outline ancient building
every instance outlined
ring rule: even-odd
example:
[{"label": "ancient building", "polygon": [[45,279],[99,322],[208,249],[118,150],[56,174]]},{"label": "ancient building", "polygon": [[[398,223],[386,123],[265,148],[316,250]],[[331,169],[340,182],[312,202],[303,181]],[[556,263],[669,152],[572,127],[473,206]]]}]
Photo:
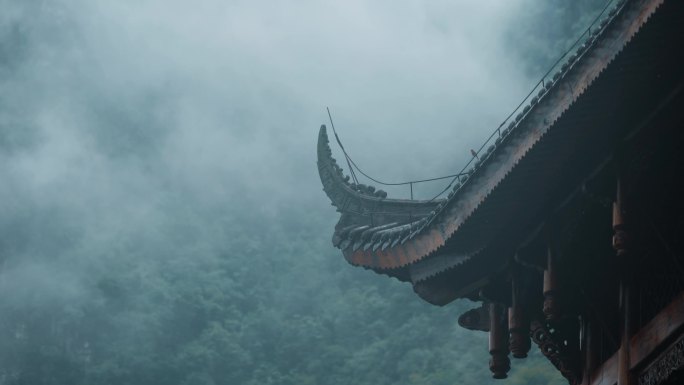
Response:
[{"label": "ancient building", "polygon": [[448,197],[426,201],[393,199],[371,187],[350,182],[332,157],[325,126],[319,131],[318,166],[324,190],[341,216],[333,234],[333,244],[341,250],[348,262],[411,283],[419,297],[437,306],[463,297],[483,304],[459,316],[458,324],[475,332],[489,332],[490,368],[495,378],[505,378],[511,363],[510,356],[522,359],[535,344],[571,384],[684,384],[684,92],[684,2],[675,0],[631,0],[617,3],[587,34],[554,75],[545,79],[511,123],[498,129],[488,145],[454,182]]}]

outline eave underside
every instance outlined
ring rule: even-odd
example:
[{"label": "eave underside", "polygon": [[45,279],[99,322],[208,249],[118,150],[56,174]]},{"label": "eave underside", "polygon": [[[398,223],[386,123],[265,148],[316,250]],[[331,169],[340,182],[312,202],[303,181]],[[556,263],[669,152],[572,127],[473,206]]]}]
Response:
[{"label": "eave underside", "polygon": [[[461,255],[466,245],[485,245],[478,252],[466,261],[455,259],[452,267],[441,261],[432,268],[436,273],[426,279],[414,280],[414,286],[419,296],[432,303],[442,305],[460,297],[477,298],[479,290],[511,262],[520,248],[531,239],[540,236],[539,229],[546,223],[553,220],[554,215],[575,196],[581,193],[585,182],[595,177],[598,172],[612,169],[615,151],[627,137],[639,131],[653,129],[646,124],[666,114],[673,114],[668,119],[676,121],[682,105],[681,93],[684,82],[684,55],[680,46],[684,38],[684,14],[681,3],[671,2],[658,11],[600,75],[529,151],[509,174],[503,178],[494,191],[482,198],[482,202],[475,213],[434,257],[430,257],[416,264],[429,265],[441,255]],[[476,248],[466,246],[465,250]]]}]

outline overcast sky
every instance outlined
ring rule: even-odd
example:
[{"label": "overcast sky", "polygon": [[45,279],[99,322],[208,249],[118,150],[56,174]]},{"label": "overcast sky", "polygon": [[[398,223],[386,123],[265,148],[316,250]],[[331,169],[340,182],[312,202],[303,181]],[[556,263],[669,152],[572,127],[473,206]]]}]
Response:
[{"label": "overcast sky", "polygon": [[[544,15],[529,11],[541,0],[489,1],[407,0],[400,3],[388,0],[201,0],[0,0],[0,271],[0,283],[0,308],[12,309],[75,303],[92,294],[93,279],[133,268],[147,280],[153,280],[163,262],[211,259],[243,231],[269,236],[264,226],[288,229],[315,216],[330,225],[313,230],[314,238],[301,243],[329,241],[337,215],[322,191],[316,168],[316,142],[319,125],[329,123],[325,108],[330,107],[339,133],[355,163],[377,178],[392,181],[431,177],[459,171],[469,157],[529,91],[540,75],[515,39],[541,39],[526,26]],[[416,186],[416,197],[426,198],[444,185]],[[389,196],[408,197],[407,189],[394,189]],[[294,257],[274,250],[272,259]],[[343,258],[330,244],[330,254]],[[234,217],[236,223],[219,222]]]},{"label": "overcast sky", "polygon": [[[391,181],[432,177],[458,171],[469,158],[469,148],[477,148],[531,89],[540,75],[512,38],[531,21],[530,8],[540,0],[488,1],[408,0],[404,1],[222,0],[0,0],[0,271],[0,285],[2,310],[77,303],[92,295],[94,279],[134,268],[147,280],[154,280],[162,263],[189,262],[214,257],[244,231],[267,237],[266,225],[287,230],[314,216],[329,224],[306,234],[316,234],[300,243],[329,241],[337,215],[322,191],[316,168],[316,143],[319,126],[327,123],[326,105],[330,107],[339,133],[355,163],[377,178]],[[416,196],[426,198],[444,184],[416,187]],[[389,190],[390,196],[408,197],[407,189]],[[295,257],[274,249],[272,259]],[[343,258],[330,244],[330,254]],[[235,218],[236,223],[225,223],[224,218]]]},{"label": "overcast sky", "polygon": [[[518,102],[534,82],[525,75],[525,63],[505,38],[522,17],[527,1],[408,1],[399,6],[393,1],[208,1],[196,2],[160,0],[136,1],[62,1],[3,2],[0,28],[5,40],[1,124],[19,123],[32,133],[14,132],[8,141],[25,143],[24,150],[5,155],[4,173],[19,172],[21,183],[34,188],[61,182],[93,184],[93,176],[110,185],[133,182],[130,175],[118,175],[121,168],[140,173],[169,174],[188,189],[201,184],[204,193],[218,199],[232,186],[251,193],[275,186],[297,186],[296,193],[321,198],[315,168],[315,140],[319,125],[327,122],[325,107],[330,105],[339,133],[358,164],[377,177],[391,180],[434,176],[461,168],[470,147],[477,147]],[[292,200],[293,189],[279,189],[280,200]],[[141,161],[155,163],[141,171]]]},{"label": "overcast sky", "polygon": [[[529,64],[509,38],[523,24],[532,0],[504,1],[406,1],[399,6],[393,1],[227,1],[131,0],[113,1],[57,0],[0,1],[0,211],[0,239],[7,272],[1,282],[12,292],[77,293],[85,275],[108,268],[123,252],[140,262],[163,254],[188,232],[174,224],[189,221],[205,235],[192,241],[201,246],[227,241],[207,235],[215,227],[204,213],[221,211],[257,222],[286,227],[313,212],[329,220],[330,228],[320,229],[320,236],[328,240],[337,216],[322,191],[316,168],[316,142],[319,125],[327,122],[326,106],[330,106],[340,135],[357,164],[376,177],[392,181],[441,175],[459,170],[467,160],[470,148],[477,148],[535,83],[528,74]],[[443,186],[416,187],[416,196],[423,197]],[[389,190],[394,196],[407,197],[408,191]],[[24,285],[30,281],[41,281],[41,285]]]}]

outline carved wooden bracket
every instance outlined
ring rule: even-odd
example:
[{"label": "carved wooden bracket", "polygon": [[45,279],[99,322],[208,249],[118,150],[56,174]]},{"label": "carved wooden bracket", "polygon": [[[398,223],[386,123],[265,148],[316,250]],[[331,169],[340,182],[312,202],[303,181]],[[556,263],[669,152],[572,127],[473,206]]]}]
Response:
[{"label": "carved wooden bracket", "polygon": [[579,367],[579,349],[573,339],[577,334],[576,327],[571,326],[569,320],[565,320],[556,322],[551,321],[541,322],[538,320],[531,321],[531,329],[530,334],[533,341],[537,344],[544,355],[561,373],[565,378],[569,381],[570,385],[575,385],[580,383],[582,378]]}]

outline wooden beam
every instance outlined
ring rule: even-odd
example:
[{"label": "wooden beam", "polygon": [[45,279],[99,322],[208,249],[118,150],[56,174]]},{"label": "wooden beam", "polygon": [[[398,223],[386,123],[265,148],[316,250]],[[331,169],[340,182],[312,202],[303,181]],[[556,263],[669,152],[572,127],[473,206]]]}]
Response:
[{"label": "wooden beam", "polygon": [[676,333],[684,324],[684,291],[678,297],[642,328],[631,338],[630,361],[630,368],[633,369],[642,363],[653,353],[668,339]]},{"label": "wooden beam", "polygon": [[[636,333],[630,338],[630,371],[646,363],[655,353],[656,355],[663,343],[684,331],[684,291],[679,296]],[[618,375],[618,353],[615,353],[612,357],[607,360],[598,368],[593,373],[591,377],[591,385],[613,385],[617,383]]]}]

